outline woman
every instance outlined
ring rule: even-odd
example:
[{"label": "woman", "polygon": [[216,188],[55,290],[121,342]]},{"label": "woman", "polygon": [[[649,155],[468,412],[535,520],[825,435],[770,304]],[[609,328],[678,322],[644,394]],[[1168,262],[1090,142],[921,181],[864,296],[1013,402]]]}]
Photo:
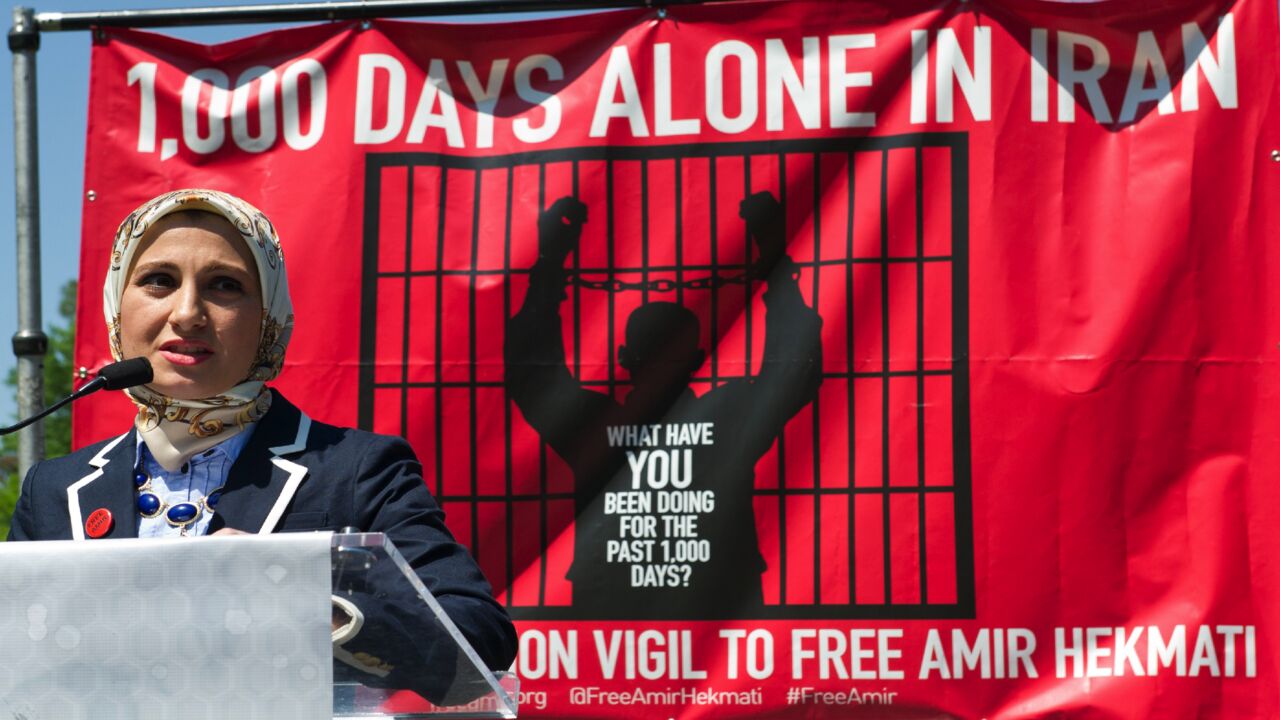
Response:
[{"label": "woman", "polygon": [[[30,469],[12,521],[10,540],[258,533],[354,528],[387,534],[490,668],[505,669],[515,656],[514,628],[474,562],[443,525],[443,514],[424,485],[419,463],[404,440],[315,422],[266,384],[279,374],[294,321],[281,248],[272,224],[259,210],[230,194],[209,190],[180,190],[151,199],[126,218],[117,231],[104,290],[104,306],[113,357],[148,357],[155,371],[152,383],[126,391],[138,409],[132,430]],[[359,597],[357,605],[335,599],[335,656],[366,675],[357,679],[386,686],[422,688],[422,673],[447,667],[450,678],[456,661],[446,642],[431,642],[425,635],[439,631],[409,598]],[[438,676],[428,689],[438,696],[444,691]]]}]

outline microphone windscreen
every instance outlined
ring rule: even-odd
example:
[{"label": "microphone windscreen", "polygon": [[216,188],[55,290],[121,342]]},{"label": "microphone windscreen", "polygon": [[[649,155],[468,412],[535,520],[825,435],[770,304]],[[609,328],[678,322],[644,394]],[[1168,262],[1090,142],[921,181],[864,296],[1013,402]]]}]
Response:
[{"label": "microphone windscreen", "polygon": [[153,379],[153,371],[149,360],[144,357],[137,357],[107,365],[98,370],[97,376],[106,380],[106,390],[120,390],[148,383]]}]

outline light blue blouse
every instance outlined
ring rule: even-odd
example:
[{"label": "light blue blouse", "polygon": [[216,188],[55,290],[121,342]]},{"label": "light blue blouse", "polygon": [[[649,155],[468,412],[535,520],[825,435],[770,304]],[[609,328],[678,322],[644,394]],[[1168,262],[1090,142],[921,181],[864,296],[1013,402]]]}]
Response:
[{"label": "light blue blouse", "polygon": [[[159,497],[165,509],[180,502],[191,502],[203,508],[201,501],[210,493],[224,486],[232,466],[253,432],[256,424],[211,448],[198,454],[176,471],[170,473],[157,462],[139,435],[136,444],[135,468],[140,468],[151,477],[151,492]],[[163,511],[154,517],[146,518],[139,513],[138,536],[143,538],[177,536],[181,535],[181,528],[169,525]],[[187,536],[207,534],[212,515],[204,511],[188,529]]]}]

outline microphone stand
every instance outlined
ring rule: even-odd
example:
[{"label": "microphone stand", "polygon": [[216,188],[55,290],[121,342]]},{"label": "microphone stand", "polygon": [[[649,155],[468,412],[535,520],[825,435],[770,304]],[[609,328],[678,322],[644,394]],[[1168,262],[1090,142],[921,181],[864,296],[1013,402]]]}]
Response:
[{"label": "microphone stand", "polygon": [[0,436],[8,435],[44,418],[61,408],[78,399],[102,389],[122,389],[150,382],[152,378],[151,366],[145,358],[133,358],[108,365],[99,370],[97,376],[77,391],[66,397],[34,416],[8,427],[0,428]]},{"label": "microphone stand", "polygon": [[85,385],[81,389],[66,397],[41,412],[14,425],[0,429],[0,436],[11,434],[27,426],[44,418],[73,401],[106,387],[108,380],[104,377],[98,376]]}]

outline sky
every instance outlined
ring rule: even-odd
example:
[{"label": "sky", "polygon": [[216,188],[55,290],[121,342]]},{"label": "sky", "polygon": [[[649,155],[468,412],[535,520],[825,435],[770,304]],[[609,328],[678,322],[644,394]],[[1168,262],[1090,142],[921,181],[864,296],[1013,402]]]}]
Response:
[{"label": "sky", "polygon": [[[76,277],[78,267],[81,195],[85,188],[83,178],[91,36],[85,32],[43,32],[36,60],[38,79],[38,127],[39,143],[42,310],[45,327],[56,320],[59,289],[66,281]],[[0,159],[0,238],[0,379],[17,363],[9,342],[17,328],[16,247],[14,176],[12,69],[0,73]],[[42,0],[29,4],[37,13],[252,4],[267,4],[262,2],[225,0]],[[288,26],[287,24],[239,25],[163,29],[157,31],[199,42],[212,44]],[[16,412],[16,400],[9,388],[0,385],[0,425],[8,424]],[[534,16],[528,13],[446,19],[481,21],[509,21]],[[101,279],[88,280],[97,286]]]}]

